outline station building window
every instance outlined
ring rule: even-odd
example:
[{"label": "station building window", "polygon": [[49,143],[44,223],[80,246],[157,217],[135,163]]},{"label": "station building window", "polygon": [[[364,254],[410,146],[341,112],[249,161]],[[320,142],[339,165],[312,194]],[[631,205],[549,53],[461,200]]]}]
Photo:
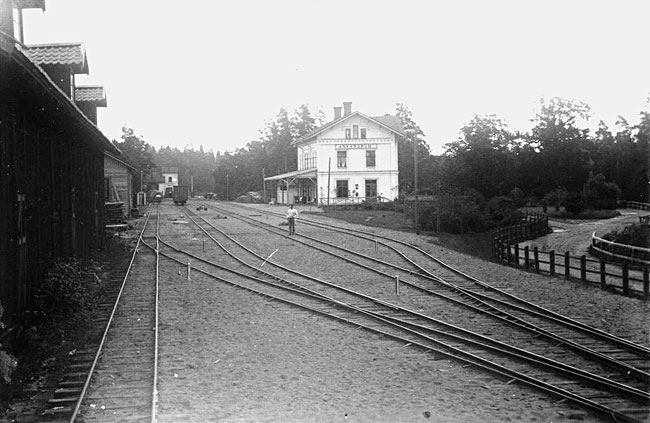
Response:
[{"label": "station building window", "polygon": [[376,165],[376,151],[374,150],[366,150],[366,167],[370,168],[374,168]]},{"label": "station building window", "polygon": [[362,139],[366,139],[367,137],[367,132],[366,128],[360,128],[360,138]]},{"label": "station building window", "polygon": [[346,180],[337,180],[336,183],[336,194],[337,198],[347,198],[348,196],[348,181]]},{"label": "station building window", "polygon": [[345,128],[345,139],[351,139],[351,129],[349,128]]},{"label": "station building window", "polygon": [[346,168],[347,166],[347,151],[337,151],[337,167],[340,168]]},{"label": "station building window", "polygon": [[359,125],[353,125],[352,133],[352,137],[355,139],[359,138]]}]

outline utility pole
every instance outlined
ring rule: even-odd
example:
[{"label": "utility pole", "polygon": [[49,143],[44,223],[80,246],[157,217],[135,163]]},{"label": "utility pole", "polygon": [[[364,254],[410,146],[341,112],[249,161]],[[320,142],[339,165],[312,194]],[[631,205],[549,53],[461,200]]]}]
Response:
[{"label": "utility pole", "polygon": [[414,190],[415,194],[414,207],[414,211],[415,225],[416,235],[419,235],[419,231],[418,208],[418,153],[417,153],[419,141],[416,133],[413,141],[414,145]]},{"label": "utility pole", "polygon": [[265,178],[265,168],[262,169],[263,185],[263,202],[266,203],[266,195]]}]

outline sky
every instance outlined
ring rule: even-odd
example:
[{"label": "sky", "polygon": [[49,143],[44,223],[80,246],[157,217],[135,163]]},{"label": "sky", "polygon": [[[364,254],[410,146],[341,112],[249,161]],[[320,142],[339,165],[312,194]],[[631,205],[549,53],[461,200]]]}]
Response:
[{"label": "sky", "polygon": [[590,127],[594,130],[601,119],[613,130],[619,114],[633,124],[639,123],[639,112],[650,108],[650,61],[647,25],[650,1],[644,0],[508,0],[394,0],[195,0],[186,2],[163,0],[46,0],[46,11],[28,10],[24,13],[25,44],[84,42],[91,73],[75,77],[78,85],[104,85],[109,107],[98,109],[98,126],[109,139],[120,140],[123,125],[130,128],[152,146],[232,151],[260,138],[260,131],[284,108],[291,112],[306,103],[314,114],[321,109],[329,122],[333,117],[333,107],[352,101],[352,109],[372,117],[395,112],[397,102],[407,106],[434,154],[443,153],[444,144],[458,139],[460,129],[476,115],[496,115],[513,130],[529,131],[542,98],[560,97],[583,102],[591,107]]}]

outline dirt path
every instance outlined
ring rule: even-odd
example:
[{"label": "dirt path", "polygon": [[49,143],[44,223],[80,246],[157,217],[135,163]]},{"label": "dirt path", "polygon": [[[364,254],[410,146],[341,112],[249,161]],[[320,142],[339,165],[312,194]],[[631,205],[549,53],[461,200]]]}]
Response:
[{"label": "dirt path", "polygon": [[570,252],[572,256],[580,256],[584,254],[589,254],[589,247],[591,243],[592,234],[595,232],[597,236],[601,236],[609,232],[616,230],[621,230],[626,226],[632,223],[638,223],[640,214],[647,214],[647,212],[633,209],[620,209],[621,216],[616,217],[609,219],[593,221],[591,220],[549,220],[549,226],[553,229],[553,233],[520,244],[520,247],[528,246],[532,248],[536,246],[541,250],[545,251]]}]

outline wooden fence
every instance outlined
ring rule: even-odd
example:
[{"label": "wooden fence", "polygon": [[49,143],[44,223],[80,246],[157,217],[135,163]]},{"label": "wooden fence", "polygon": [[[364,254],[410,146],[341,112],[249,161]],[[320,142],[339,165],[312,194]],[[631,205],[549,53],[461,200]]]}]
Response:
[{"label": "wooden fence", "polygon": [[[523,248],[519,247],[518,243],[548,233],[548,221],[536,216],[526,216],[526,222],[510,227],[501,228],[493,232],[492,236],[493,244],[493,254],[496,259],[509,265],[531,271],[553,275],[562,275],[568,279],[574,279],[597,284],[603,289],[607,289],[622,293],[629,296],[642,296],[646,299],[650,298],[649,265],[644,265],[638,268],[630,268],[629,262],[624,262],[620,265],[608,263],[603,259],[598,260],[590,259],[583,255],[578,257],[571,256],[569,252],[558,253],[553,250],[548,252],[539,250],[536,246],[531,249],[527,246]],[[545,230],[541,228],[542,224],[546,225]]]},{"label": "wooden fence", "polygon": [[609,257],[615,261],[627,262],[632,265],[645,266],[650,265],[650,249],[613,242],[596,236],[595,231],[592,235],[592,243],[591,248],[597,255]]},{"label": "wooden fence", "polygon": [[650,204],[648,203],[639,202],[633,201],[625,201],[621,203],[624,207],[628,208],[641,210],[650,211]]}]

